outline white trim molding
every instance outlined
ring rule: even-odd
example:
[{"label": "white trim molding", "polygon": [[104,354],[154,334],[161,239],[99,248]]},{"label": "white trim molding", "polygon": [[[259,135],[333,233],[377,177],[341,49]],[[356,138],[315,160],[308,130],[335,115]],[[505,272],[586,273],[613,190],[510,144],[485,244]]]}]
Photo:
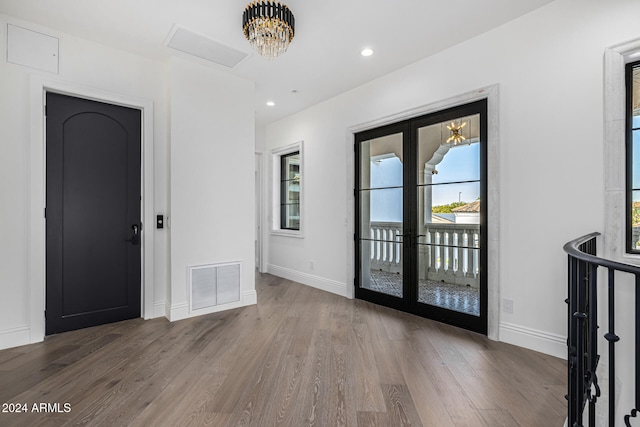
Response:
[{"label": "white trim molding", "polygon": [[154,303],[153,312],[153,318],[163,317],[167,317],[168,318],[167,312],[166,301],[159,301]]},{"label": "white trim molding", "polygon": [[30,180],[28,253],[30,305],[29,343],[43,341],[45,334],[45,321],[44,317],[46,286],[45,268],[46,250],[45,220],[44,216],[46,179],[45,168],[46,139],[44,109],[47,92],[54,92],[138,109],[142,110],[142,189],[141,213],[143,224],[141,243],[142,249],[142,269],[141,273],[142,295],[141,313],[143,318],[148,319],[155,317],[160,310],[154,304],[154,169],[153,100],[141,99],[63,81],[44,78],[33,74],[30,79],[30,136],[29,173]]},{"label": "white trim molding", "polygon": [[4,330],[0,330],[0,349],[15,347],[31,343],[30,334],[31,329],[29,325],[25,325],[18,327]]},{"label": "white trim molding", "polygon": [[257,293],[255,289],[253,290],[248,290],[243,292],[242,295],[242,306],[246,306],[253,305],[257,304]]},{"label": "white trim molding", "polygon": [[604,257],[615,260],[634,263],[640,263],[640,256],[636,255],[626,254],[625,200],[626,186],[626,173],[625,169],[626,157],[625,124],[626,119],[625,110],[626,93],[625,84],[625,64],[640,59],[640,38],[607,48],[604,55],[604,178],[605,197],[604,210],[605,225],[604,232]]},{"label": "white trim molding", "polygon": [[500,322],[500,341],[526,348],[554,356],[559,358],[566,359],[567,355],[567,351],[566,336],[551,333],[504,322]]},{"label": "white trim molding", "polygon": [[274,275],[331,293],[346,297],[347,284],[318,276],[312,275],[272,264],[268,264],[267,272]]},{"label": "white trim molding", "polygon": [[[272,210],[272,215],[271,234],[275,235],[299,238],[304,238],[304,224],[305,220],[304,207],[305,190],[304,189],[305,176],[304,171],[304,144],[302,140],[284,147],[280,147],[272,150],[272,159],[271,163],[272,173],[272,194],[271,198]],[[281,218],[280,205],[280,200],[281,194],[280,190],[281,158],[285,155],[299,151],[300,161],[299,206],[299,230],[294,230],[282,229],[280,223]]]},{"label": "white trim molding", "polygon": [[169,311],[169,320],[172,322],[188,318],[190,317],[189,310],[189,305],[186,301],[185,303],[175,304],[170,306]]}]

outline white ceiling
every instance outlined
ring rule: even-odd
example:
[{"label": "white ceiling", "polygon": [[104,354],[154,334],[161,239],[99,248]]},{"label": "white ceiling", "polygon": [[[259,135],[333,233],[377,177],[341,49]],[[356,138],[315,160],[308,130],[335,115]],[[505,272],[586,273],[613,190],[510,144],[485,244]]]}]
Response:
[{"label": "white ceiling", "polygon": [[[254,81],[256,88],[256,123],[266,124],[289,115],[501,25],[552,1],[548,0],[399,0],[392,1],[372,0],[285,0],[296,19],[295,37],[287,53],[270,62],[251,52],[241,28],[242,13],[248,0],[0,0],[0,12],[62,32],[95,41],[102,44],[163,60],[178,53],[164,45],[170,30],[177,24],[231,47],[252,54],[232,70],[212,63],[211,66]],[[372,47],[376,53],[366,59],[358,53],[365,47]],[[266,100],[274,100],[276,107],[266,107]]]}]

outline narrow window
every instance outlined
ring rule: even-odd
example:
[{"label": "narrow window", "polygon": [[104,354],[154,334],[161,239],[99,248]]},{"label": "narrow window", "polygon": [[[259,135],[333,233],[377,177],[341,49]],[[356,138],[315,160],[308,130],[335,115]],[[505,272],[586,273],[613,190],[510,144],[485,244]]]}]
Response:
[{"label": "narrow window", "polygon": [[300,228],[300,167],[300,151],[295,151],[281,157],[280,196],[280,228],[284,230],[299,230]]},{"label": "narrow window", "polygon": [[627,161],[627,198],[626,196],[627,210],[626,226],[627,234],[627,252],[632,253],[640,254],[640,61],[626,65],[626,86],[627,90],[626,101],[626,139]]},{"label": "narrow window", "polygon": [[292,144],[272,150],[272,164],[273,168],[272,183],[272,225],[271,234],[299,238],[304,238],[304,173],[304,155],[303,140]]}]

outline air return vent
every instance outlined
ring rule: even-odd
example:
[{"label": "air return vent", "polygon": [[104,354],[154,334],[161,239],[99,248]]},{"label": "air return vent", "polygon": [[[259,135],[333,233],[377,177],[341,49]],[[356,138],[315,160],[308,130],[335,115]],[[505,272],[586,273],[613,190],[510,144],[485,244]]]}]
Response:
[{"label": "air return vent", "polygon": [[194,312],[207,310],[217,306],[239,301],[240,297],[241,269],[241,263],[236,263],[214,264],[189,267],[190,311]]},{"label": "air return vent", "polygon": [[242,52],[187,29],[176,25],[169,35],[166,45],[171,48],[188,54],[232,69],[249,55]]}]

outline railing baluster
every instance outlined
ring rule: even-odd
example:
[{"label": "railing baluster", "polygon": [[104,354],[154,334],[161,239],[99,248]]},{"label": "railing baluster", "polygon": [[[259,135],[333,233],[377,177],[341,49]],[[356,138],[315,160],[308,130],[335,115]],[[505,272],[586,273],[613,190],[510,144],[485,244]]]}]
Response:
[{"label": "railing baluster", "polygon": [[[479,269],[479,249],[474,249],[473,252],[473,277],[477,277]],[[475,248],[479,248],[479,234],[478,234],[474,232],[473,237],[473,247]]]},{"label": "railing baluster", "polygon": [[587,308],[589,325],[588,331],[590,336],[587,343],[588,357],[589,381],[592,385],[594,389],[593,394],[589,389],[589,425],[595,427],[596,419],[596,402],[598,397],[600,397],[600,391],[596,373],[596,369],[598,361],[597,346],[598,321],[597,316],[597,265],[593,265],[589,264],[589,273],[587,282],[589,299]]},{"label": "railing baluster", "polygon": [[640,408],[640,361],[637,356],[640,343],[640,291],[639,293],[640,285],[640,275],[636,275],[635,280],[636,291],[635,294],[636,299],[635,304],[635,352],[636,356],[635,377],[635,407],[636,413]]},{"label": "railing baluster", "polygon": [[372,227],[371,230],[371,245],[372,243],[370,257],[372,262],[375,262],[375,247],[377,243],[376,238],[376,229]]},{"label": "railing baluster", "polygon": [[394,265],[394,260],[395,256],[394,252],[395,246],[395,231],[393,228],[389,228],[388,231],[388,244],[387,242],[388,250],[388,262],[391,269]]},{"label": "railing baluster", "polygon": [[374,258],[376,262],[380,262],[380,229],[376,227],[375,234],[375,242],[376,242],[375,247],[374,254],[375,252]]},{"label": "railing baluster", "polygon": [[627,427],[631,427],[630,418],[635,418],[638,414],[640,406],[640,362],[637,356],[640,343],[640,291],[639,293],[640,285],[640,275],[636,275],[635,282],[636,289],[635,300],[635,355],[636,353],[635,362],[635,406],[630,412],[630,414],[625,416],[625,423]]},{"label": "railing baluster", "polygon": [[620,339],[615,333],[615,270],[609,267],[608,272],[608,331],[604,338],[608,341],[609,353],[609,421],[609,426],[614,426],[615,420],[615,343]]},{"label": "railing baluster", "polygon": [[463,249],[462,247],[464,232],[464,230],[456,230],[456,236],[455,243],[456,247],[455,252],[456,252],[455,261],[455,268],[456,276],[462,280],[464,277],[464,272],[462,266]]},{"label": "railing baluster", "polygon": [[388,262],[388,233],[388,229],[384,228],[381,231],[381,262],[384,264]]},{"label": "railing baluster", "polygon": [[568,321],[568,337],[567,341],[568,349],[568,393],[566,397],[568,402],[568,417],[570,421],[570,426],[573,427],[573,423],[576,418],[578,403],[576,387],[577,381],[576,359],[577,355],[576,338],[576,320],[572,314],[576,312],[577,292],[577,268],[578,260],[570,255],[568,258],[568,293],[569,297],[566,301],[568,306],[567,309],[568,313],[567,317]]},{"label": "railing baluster", "polygon": [[576,285],[578,289],[577,298],[576,310],[573,314],[576,324],[576,363],[575,361],[577,375],[576,376],[576,394],[579,399],[580,406],[577,410],[576,417],[576,426],[582,426],[583,416],[583,411],[580,409],[584,407],[584,394],[585,396],[584,381],[585,370],[584,365],[584,355],[585,341],[584,320],[587,316],[583,311],[585,303],[584,298],[585,266],[584,261],[579,261],[577,271],[577,281]]},{"label": "railing baluster", "polygon": [[635,275],[635,380],[634,388],[635,406],[628,415],[624,415],[624,425],[631,427],[630,419],[637,416],[640,405],[640,361],[637,356],[640,345],[640,267],[596,257],[596,239],[599,233],[593,233],[568,243],[563,247],[568,255],[568,335],[567,343],[568,357],[568,425],[574,427],[582,427],[585,404],[589,401],[589,426],[596,426],[597,401],[600,396],[597,372],[597,366],[599,361],[598,348],[598,334],[597,269],[602,266],[608,269],[607,286],[607,312],[608,331],[603,335],[608,343],[608,383],[608,426],[615,427],[621,425],[620,418],[616,425],[616,343],[621,339],[616,335],[615,322],[615,296],[616,292],[615,277],[617,271]]},{"label": "railing baluster", "polygon": [[446,242],[447,246],[446,253],[447,251],[447,270],[449,274],[453,274],[454,273],[453,264],[454,260],[453,239],[453,232],[449,231],[447,233],[447,238]]},{"label": "railing baluster", "polygon": [[396,266],[401,265],[402,253],[402,246],[400,242],[401,240],[402,229],[396,229],[395,232],[394,240],[395,244],[395,264]]},{"label": "railing baluster", "polygon": [[469,277],[469,265],[468,261],[469,257],[469,249],[464,249],[470,245],[468,245],[469,239],[469,235],[470,231],[466,229],[462,235],[462,247],[463,245],[462,254],[461,265],[463,276],[465,278]]},{"label": "railing baluster", "polygon": [[431,245],[432,242],[431,237],[431,231],[427,230],[425,234],[426,234],[425,238],[426,240],[426,251],[427,267],[426,265],[427,276],[433,265],[433,249]]},{"label": "railing baluster", "polygon": [[435,242],[436,246],[435,248],[436,256],[435,269],[438,273],[442,268],[442,249],[440,245],[441,244],[442,234],[438,232],[435,232]]}]

